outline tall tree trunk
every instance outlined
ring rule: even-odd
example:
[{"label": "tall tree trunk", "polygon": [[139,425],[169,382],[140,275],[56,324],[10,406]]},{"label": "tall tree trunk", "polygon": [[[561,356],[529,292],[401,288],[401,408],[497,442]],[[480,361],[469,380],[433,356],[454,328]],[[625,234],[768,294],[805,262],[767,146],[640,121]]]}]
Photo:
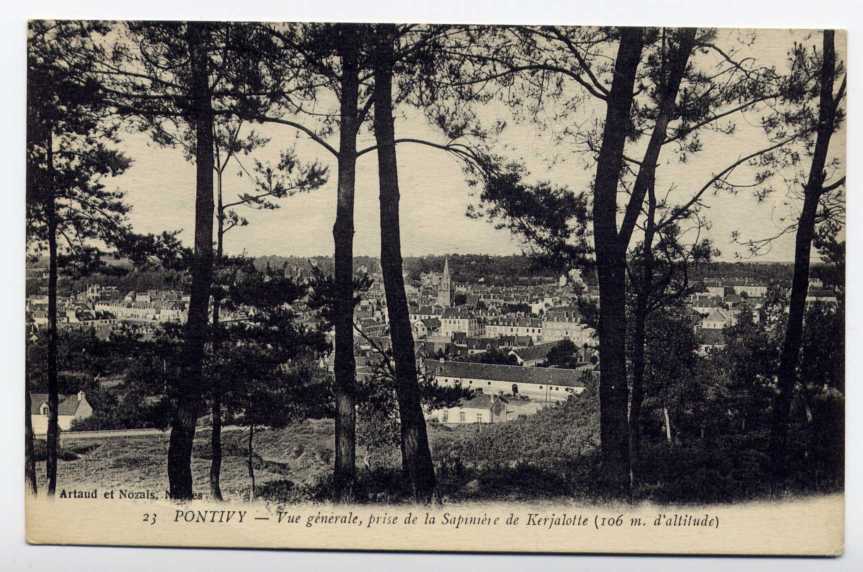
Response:
[{"label": "tall tree trunk", "polygon": [[334,246],[334,273],[336,296],[334,304],[335,316],[335,357],[334,361],[336,414],[335,425],[335,452],[334,483],[336,500],[347,501],[352,499],[356,470],[355,424],[356,420],[355,401],[356,380],[353,329],[353,277],[354,199],[356,172],[356,142],[358,127],[358,41],[355,26],[345,24],[338,51],[342,62],[340,114],[340,141],[339,145],[336,220],[333,228]]},{"label": "tall tree trunk", "polygon": [[629,412],[630,481],[632,485],[636,477],[633,467],[639,462],[641,446],[641,414],[644,395],[645,345],[646,322],[649,311],[649,303],[652,290],[654,260],[652,248],[655,232],[656,201],[655,192],[655,175],[661,151],[667,135],[668,126],[675,114],[677,97],[695,42],[696,28],[678,30],[674,35],[675,43],[666,48],[666,31],[662,31],[662,64],[660,72],[659,89],[661,97],[658,107],[659,111],[633,187],[633,194],[627,207],[619,239],[623,250],[627,249],[636,221],[642,210],[642,204],[646,195],[648,200],[648,208],[645,223],[645,234],[642,246],[643,273],[637,293],[632,342],[632,390]]},{"label": "tall tree trunk", "polygon": [[[213,391],[211,403],[211,455],[210,478],[210,491],[213,498],[219,501],[223,500],[220,484],[220,475],[222,460],[221,431],[222,425],[222,389],[220,376],[218,372],[213,376]],[[222,171],[217,171],[217,225],[216,268],[221,265],[223,254],[224,226],[224,218],[222,178]],[[218,356],[221,348],[220,311],[221,296],[218,294],[213,297],[212,321],[213,341],[213,355]]]},{"label": "tall tree trunk", "polygon": [[787,476],[786,462],[790,412],[803,332],[803,322],[808,285],[811,247],[815,231],[816,216],[820,197],[823,191],[824,172],[830,140],[833,132],[837,103],[834,98],[835,67],[836,63],[833,30],[824,30],[823,40],[822,63],[820,78],[819,112],[816,141],[804,194],[804,202],[798,223],[795,242],[795,257],[788,316],[778,375],[778,393],[775,400],[772,422],[770,448],[774,482],[781,483]]},{"label": "tall tree trunk", "polygon": [[392,99],[392,82],[394,59],[395,25],[378,25],[374,77],[374,128],[376,136],[380,190],[381,264],[385,290],[396,377],[396,387],[400,419],[402,460],[403,468],[410,481],[415,500],[419,502],[431,502],[435,488],[435,474],[428,441],[427,430],[421,404],[413,339],[405,290],[400,242],[399,193]]},{"label": "tall tree trunk", "polygon": [[631,479],[634,485],[635,475],[640,457],[641,447],[641,414],[644,397],[645,347],[645,339],[647,312],[646,294],[638,293],[633,319],[632,350],[632,380],[631,401],[629,411],[629,441],[630,447]]},{"label": "tall tree trunk", "polygon": [[636,286],[636,302],[632,340],[632,390],[629,414],[630,476],[631,486],[635,484],[641,451],[641,415],[644,396],[644,376],[646,364],[645,352],[646,346],[646,324],[649,312],[650,297],[653,289],[654,258],[652,249],[655,233],[656,199],[652,176],[648,186],[648,206],[646,215],[644,239],[642,245],[642,272],[640,278],[640,284]]},{"label": "tall tree trunk", "polygon": [[191,457],[197,419],[201,410],[203,390],[202,384],[204,349],[208,326],[208,309],[212,277],[213,255],[213,114],[209,82],[208,41],[207,24],[191,22],[187,24],[186,37],[189,46],[191,69],[191,117],[195,127],[196,143],[196,155],[195,250],[192,265],[192,281],[182,366],[183,371],[178,382],[178,399],[172,426],[168,455],[168,472],[171,496],[175,499],[191,499],[193,492]]},{"label": "tall tree trunk", "polygon": [[57,220],[53,165],[53,134],[49,131],[47,142],[47,159],[48,181],[51,186],[46,199],[46,211],[49,257],[48,298],[48,403],[49,414],[46,441],[46,469],[48,485],[47,496],[54,496],[57,482],[59,426],[58,421],[59,394],[58,377],[57,281],[58,283],[57,250]]},{"label": "tall tree trunk", "polygon": [[256,485],[255,478],[253,452],[254,424],[250,424],[249,429],[249,433],[247,447],[247,463],[248,473],[250,480],[250,495],[249,500],[252,501],[255,499],[255,489]]},{"label": "tall tree trunk", "polygon": [[32,424],[32,406],[29,385],[25,383],[25,481],[27,490],[34,496],[38,491],[33,441],[34,440]]},{"label": "tall tree trunk", "polygon": [[600,345],[600,431],[604,475],[612,489],[619,493],[626,493],[629,479],[629,469],[627,407],[626,344],[625,248],[621,248],[616,225],[617,205],[616,197],[626,135],[629,128],[629,116],[632,103],[634,82],[643,44],[642,30],[638,28],[623,28],[621,32],[621,39],[615,63],[614,77],[608,98],[602,145],[599,152],[594,188],[593,220],[596,257],[600,295],[600,311],[598,332]]}]

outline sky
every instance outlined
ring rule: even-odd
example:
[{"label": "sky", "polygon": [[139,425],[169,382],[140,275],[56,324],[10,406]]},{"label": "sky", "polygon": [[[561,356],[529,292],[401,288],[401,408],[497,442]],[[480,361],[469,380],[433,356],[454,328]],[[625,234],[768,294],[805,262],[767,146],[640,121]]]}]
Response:
[{"label": "sky", "polygon": [[[522,252],[525,246],[507,230],[497,230],[490,222],[466,218],[465,212],[472,199],[458,163],[449,155],[427,147],[405,144],[397,147],[401,196],[401,226],[403,255],[410,256],[448,253],[505,255]],[[251,224],[233,230],[226,236],[225,251],[233,254],[299,256],[332,255],[333,247],[331,230],[335,217],[335,160],[319,146],[283,125],[254,126],[255,130],[271,139],[268,145],[254,154],[254,159],[276,162],[281,149],[294,147],[301,160],[318,160],[330,168],[330,181],[317,191],[280,200],[281,209],[260,211],[243,209],[241,213]],[[143,133],[125,134],[121,148],[134,161],[130,170],[107,183],[124,191],[132,208],[130,219],[137,233],[182,229],[181,238],[190,245],[193,231],[195,169],[179,150],[154,147]],[[587,190],[596,170],[564,140],[557,139],[565,120],[540,128],[533,124],[513,122],[510,112],[499,105],[482,110],[483,118],[503,118],[509,121],[497,144],[508,157],[519,158],[528,165],[533,180],[546,180],[578,190]],[[760,204],[751,193],[708,195],[706,213],[711,225],[707,233],[720,252],[719,260],[734,260],[746,250],[733,242],[730,234],[738,230],[742,238],[759,238],[776,233],[800,203],[789,203],[780,183],[776,192]],[[682,198],[732,161],[765,145],[755,113],[738,118],[734,136],[705,136],[705,150],[681,166],[670,152],[663,152],[657,182],[658,192],[673,185]],[[358,162],[355,217],[355,254],[377,256],[380,248],[376,155],[368,153]],[[793,38],[782,30],[762,32],[752,48],[764,62],[781,65]],[[441,142],[441,138],[418,113],[407,110],[396,121],[396,137],[419,137]],[[793,261],[793,232],[776,241],[768,252],[756,259],[765,261]],[[236,177],[239,167],[230,166],[225,177],[226,200],[237,193],[251,191],[249,176]],[[587,104],[568,122],[596,121],[605,111],[597,104]],[[844,156],[844,129],[832,139],[831,154]],[[814,44],[821,41],[798,32],[794,38]],[[361,136],[359,148],[374,143],[366,133]],[[747,173],[741,169],[734,179],[745,183]],[[638,144],[627,148],[627,154],[638,156]],[[246,167],[251,167],[251,158],[245,158]]]}]

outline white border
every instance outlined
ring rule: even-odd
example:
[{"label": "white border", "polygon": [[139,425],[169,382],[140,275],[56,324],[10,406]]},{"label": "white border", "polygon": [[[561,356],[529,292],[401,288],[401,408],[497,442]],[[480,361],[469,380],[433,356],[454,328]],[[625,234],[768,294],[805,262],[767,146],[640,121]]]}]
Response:
[{"label": "white border", "polygon": [[[863,441],[862,400],[858,380],[863,369],[863,352],[849,351],[847,363],[847,505],[846,554],[842,559],[727,559],[645,557],[377,554],[67,547],[29,547],[24,542],[22,421],[24,254],[25,23],[30,18],[283,20],[605,24],[612,25],[703,25],[727,27],[816,28],[846,28],[849,32],[849,78],[850,120],[848,132],[848,225],[855,230],[862,224],[854,157],[861,141],[861,123],[857,121],[863,61],[859,39],[863,34],[859,3],[852,0],[613,0],[600,1],[496,0],[440,0],[411,2],[404,0],[244,0],[240,2],[180,2],[176,0],[154,0],[132,3],[109,0],[85,0],[73,3],[60,0],[19,1],[4,4],[0,37],[2,44],[2,146],[4,190],[0,204],[0,266],[4,291],[0,297],[0,346],[2,354],[4,392],[0,404],[0,457],[3,461],[0,482],[0,568],[14,570],[190,570],[202,568],[214,572],[270,566],[298,570],[308,567],[327,570],[396,569],[457,571],[492,567],[501,571],[536,566],[553,569],[612,570],[733,570],[775,568],[787,572],[816,568],[863,570],[863,531],[860,445]],[[849,232],[848,237],[848,348],[856,349],[859,338],[863,287],[860,261],[863,233]]]}]

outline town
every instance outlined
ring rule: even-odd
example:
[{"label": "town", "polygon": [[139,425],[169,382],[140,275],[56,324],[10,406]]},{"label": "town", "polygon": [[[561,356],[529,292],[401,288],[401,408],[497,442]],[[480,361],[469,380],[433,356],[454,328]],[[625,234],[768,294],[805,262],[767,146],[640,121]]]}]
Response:
[{"label": "town", "polygon": [[[463,387],[474,393],[454,406],[426,412],[429,421],[444,424],[500,423],[534,414],[544,407],[579,395],[587,385],[598,383],[600,367],[596,332],[584,310],[599,303],[595,280],[585,280],[578,271],[556,278],[547,275],[528,284],[487,284],[483,276],[472,282],[455,281],[449,258],[444,256],[441,271],[418,272],[418,276],[405,276],[418,371],[442,385]],[[183,324],[190,296],[179,289],[124,290],[96,283],[58,299],[59,328],[87,332],[106,340],[119,328],[129,328],[145,337],[154,335],[164,324]],[[725,329],[736,324],[743,312],[753,315],[760,311],[768,294],[769,284],[750,275],[729,275],[700,278],[686,299],[702,356],[725,347]],[[385,293],[380,268],[359,270],[368,274],[371,286],[363,293],[353,315],[357,334],[354,344],[358,379],[372,380],[383,355],[391,349]],[[36,266],[28,272],[36,291],[26,301],[27,329],[35,333],[46,326],[47,296],[38,292],[46,273]],[[73,421],[87,419],[93,411],[83,394],[61,397],[59,423],[62,430],[71,430]],[[806,305],[818,303],[834,307],[837,302],[834,290],[826,287],[820,278],[812,276]],[[47,395],[33,394],[33,432],[42,436],[47,429]],[[299,321],[312,327],[323,327],[317,311],[301,304],[297,309]],[[285,265],[284,274],[300,281],[305,279],[303,267]],[[224,320],[244,320],[255,308],[223,313]],[[549,359],[555,348],[570,351],[565,361]],[[333,372],[333,352],[320,361],[320,368]],[[327,331],[331,343],[335,333]]]}]

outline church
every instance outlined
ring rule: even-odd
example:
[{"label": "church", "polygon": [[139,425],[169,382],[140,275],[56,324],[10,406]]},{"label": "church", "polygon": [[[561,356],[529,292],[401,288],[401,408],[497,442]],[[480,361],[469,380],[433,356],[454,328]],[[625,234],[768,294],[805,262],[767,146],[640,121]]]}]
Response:
[{"label": "church", "polygon": [[449,270],[448,261],[448,257],[445,259],[444,266],[440,281],[438,285],[436,304],[445,308],[451,307],[453,305],[454,295],[454,291]]}]

